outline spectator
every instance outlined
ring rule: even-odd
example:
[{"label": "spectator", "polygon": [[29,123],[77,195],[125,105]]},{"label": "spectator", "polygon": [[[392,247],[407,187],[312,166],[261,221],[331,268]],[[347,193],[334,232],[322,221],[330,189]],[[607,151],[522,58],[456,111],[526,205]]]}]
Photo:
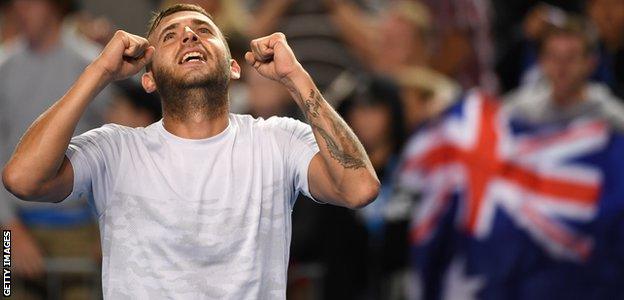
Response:
[{"label": "spectator", "polygon": [[[549,31],[550,27],[556,27],[568,26],[571,24],[584,30],[588,31],[588,35],[595,39],[599,38],[594,34],[595,30],[592,24],[583,18],[577,15],[568,14],[555,8],[550,7],[548,22],[542,20],[541,25],[528,23],[527,28],[531,28],[535,27],[533,31],[540,32],[539,34],[533,33],[539,37],[533,38],[535,42],[531,43],[526,52],[527,56],[527,67],[522,76],[521,83],[524,85],[537,85],[546,80],[544,72],[536,62],[536,57],[537,48],[545,32]],[[617,72],[613,67],[618,65],[614,63],[613,59],[617,59],[617,45],[614,49],[614,54],[610,53],[605,43],[601,41],[598,44],[598,53],[593,53],[596,66],[591,74],[591,80],[606,84],[613,89],[617,93],[617,80],[615,76]],[[545,16],[535,18],[547,18]]]},{"label": "spectator", "polygon": [[[19,22],[18,27],[25,40],[24,47],[7,55],[0,64],[0,120],[1,126],[0,157],[2,164],[6,163],[19,139],[30,123],[57,99],[63,95],[68,87],[90,61],[88,49],[94,49],[91,45],[76,48],[81,43],[62,30],[63,17],[71,11],[73,1],[63,0],[14,0],[15,9]],[[40,280],[45,273],[44,259],[61,255],[92,261],[93,248],[98,245],[97,232],[94,226],[94,220],[86,201],[64,203],[60,205],[27,203],[17,200],[2,187],[0,193],[0,223],[2,227],[13,230],[13,265],[16,278],[26,280],[29,286],[22,291],[13,291],[17,294],[35,293],[42,284]],[[97,107],[105,104],[106,92],[98,102],[83,118],[75,132],[82,132],[101,124],[101,116]],[[73,287],[77,290],[84,292],[84,286]],[[16,287],[24,286],[16,283]]]},{"label": "spectator", "polygon": [[402,274],[407,267],[407,223],[405,219],[398,219],[391,209],[392,177],[396,170],[399,154],[404,141],[403,112],[399,96],[399,89],[391,80],[373,76],[370,80],[361,80],[353,94],[348,99],[341,103],[339,110],[365,147],[382,185],[380,193],[376,200],[368,206],[358,212],[358,220],[366,226],[368,245],[367,250],[366,268],[368,277],[366,290],[370,299],[396,299],[401,297],[399,286]]},{"label": "spectator", "polygon": [[539,42],[540,36],[548,24],[559,23],[569,13],[582,14],[585,0],[507,0],[505,1],[492,1],[493,13],[493,24],[492,31],[495,38],[496,50],[495,69],[499,79],[500,91],[505,93],[517,87],[521,82],[521,78],[525,71],[533,65],[537,56],[536,46]]},{"label": "spectator", "polygon": [[414,246],[414,257],[425,299],[451,298],[590,299],[622,298],[624,238],[624,160],[621,155],[624,150],[624,135],[621,119],[624,109],[606,93],[595,90],[586,80],[592,71],[591,40],[582,29],[572,25],[558,29],[549,29],[545,34],[541,49],[540,64],[549,80],[549,89],[534,93],[518,94],[503,108],[489,97],[478,92],[471,92],[438,119],[413,136],[407,146],[400,174],[401,186],[419,193],[422,201],[414,215],[410,238]]},{"label": "spectator", "polygon": [[516,114],[522,114],[522,118],[535,122],[544,123],[591,115],[597,115],[608,120],[615,128],[624,129],[624,110],[616,97],[612,95],[607,86],[599,83],[592,83],[588,81],[596,66],[597,60],[595,42],[593,36],[582,27],[583,23],[570,18],[567,23],[560,28],[552,27],[545,35],[540,58],[540,67],[547,80],[534,84],[528,84],[511,93],[507,97],[507,107]]}]

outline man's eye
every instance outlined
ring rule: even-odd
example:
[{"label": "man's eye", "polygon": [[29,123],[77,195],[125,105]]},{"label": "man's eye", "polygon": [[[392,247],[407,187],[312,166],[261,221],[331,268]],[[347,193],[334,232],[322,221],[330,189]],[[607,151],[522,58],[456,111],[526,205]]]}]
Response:
[{"label": "man's eye", "polygon": [[198,31],[200,33],[210,33],[210,30],[207,28],[199,28]]},{"label": "man's eye", "polygon": [[169,32],[171,33],[168,33],[164,36],[163,41],[167,41],[168,39],[173,38],[174,34],[175,33]]}]

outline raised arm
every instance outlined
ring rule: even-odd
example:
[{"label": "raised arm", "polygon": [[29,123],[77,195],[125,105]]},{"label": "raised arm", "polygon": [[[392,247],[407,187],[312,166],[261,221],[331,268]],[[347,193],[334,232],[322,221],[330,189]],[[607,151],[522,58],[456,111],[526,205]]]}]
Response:
[{"label": "raised arm", "polygon": [[321,152],[313,158],[308,171],[308,179],[310,191],[315,198],[337,205],[353,208],[363,207],[375,199],[379,190],[379,181],[363,147],[353,132],[344,121],[322,96],[309,75],[297,60],[287,43],[285,36],[281,33],[276,33],[269,36],[254,40],[251,44],[251,52],[246,53],[245,58],[259,73],[268,78],[279,81],[287,87],[293,97],[308,119]]},{"label": "raised arm", "polygon": [[24,200],[48,202],[59,202],[71,193],[73,185],[73,170],[69,160],[64,156],[77,124],[87,106],[102,89],[109,83],[114,80],[122,79],[137,73],[150,60],[154,50],[148,43],[146,39],[119,30],[107,45],[98,58],[88,66],[65,95],[34,121],[22,138],[12,156],[3,170],[2,179],[5,186],[11,193]]}]

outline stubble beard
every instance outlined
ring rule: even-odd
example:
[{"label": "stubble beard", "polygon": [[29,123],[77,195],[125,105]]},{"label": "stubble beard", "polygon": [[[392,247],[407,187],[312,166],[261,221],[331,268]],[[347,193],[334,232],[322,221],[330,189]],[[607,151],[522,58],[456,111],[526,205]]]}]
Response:
[{"label": "stubble beard", "polygon": [[200,115],[213,119],[223,115],[228,111],[228,101],[229,65],[225,61],[220,61],[216,63],[215,71],[205,74],[192,74],[193,78],[189,79],[184,77],[175,77],[171,69],[163,68],[153,68],[153,74],[163,105],[163,114],[177,120],[182,121],[187,120],[193,116]]}]

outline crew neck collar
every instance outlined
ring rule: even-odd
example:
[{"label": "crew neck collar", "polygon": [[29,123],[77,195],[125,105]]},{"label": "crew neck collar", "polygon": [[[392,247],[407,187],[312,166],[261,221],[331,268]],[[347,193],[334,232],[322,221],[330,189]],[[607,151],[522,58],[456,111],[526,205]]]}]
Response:
[{"label": "crew neck collar", "polygon": [[224,130],[214,136],[202,139],[193,139],[183,138],[176,135],[166,130],[163,123],[162,119],[157,122],[157,126],[159,130],[165,139],[174,143],[182,145],[191,145],[196,146],[213,144],[218,142],[222,140],[229,135],[232,130],[232,120],[231,113],[228,117],[228,124]]}]

